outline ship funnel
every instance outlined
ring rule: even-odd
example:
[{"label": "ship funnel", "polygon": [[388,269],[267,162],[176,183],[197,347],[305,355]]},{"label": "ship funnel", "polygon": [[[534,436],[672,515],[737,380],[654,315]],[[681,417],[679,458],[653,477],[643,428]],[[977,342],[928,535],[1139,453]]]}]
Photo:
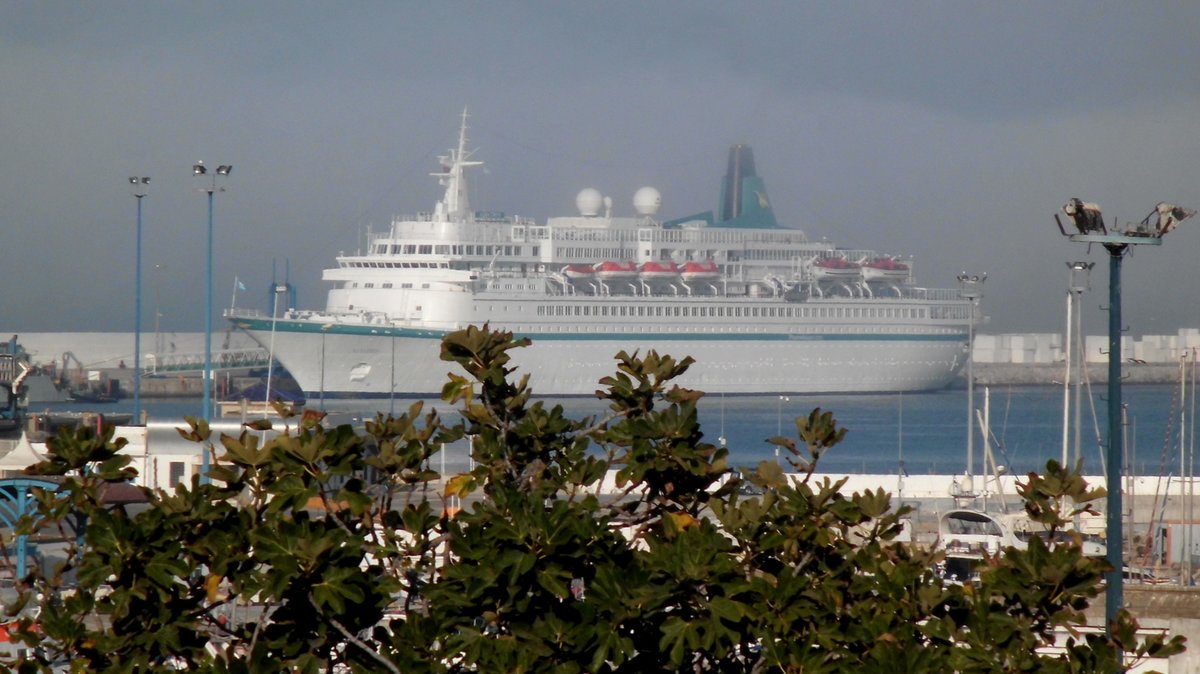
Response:
[{"label": "ship funnel", "polygon": [[748,145],[740,144],[730,147],[727,170],[722,187],[718,226],[773,228],[778,226],[768,199],[764,182],[756,173],[752,149]]},{"label": "ship funnel", "polygon": [[727,170],[724,180],[720,213],[720,219],[724,221],[736,218],[742,214],[742,181],[744,177],[756,177],[752,148],[746,145],[739,144],[731,147],[729,152]]}]

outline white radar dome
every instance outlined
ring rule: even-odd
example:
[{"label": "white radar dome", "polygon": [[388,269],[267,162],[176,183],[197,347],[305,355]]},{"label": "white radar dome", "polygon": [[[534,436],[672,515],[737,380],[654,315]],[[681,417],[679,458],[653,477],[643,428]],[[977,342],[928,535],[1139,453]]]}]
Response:
[{"label": "white radar dome", "polygon": [[594,188],[585,188],[579,192],[576,198],[576,206],[581,215],[590,217],[598,215],[603,202],[603,197],[600,191]]},{"label": "white radar dome", "polygon": [[636,211],[639,215],[648,216],[652,216],[657,214],[662,204],[662,198],[660,193],[655,187],[641,187],[635,194],[633,200],[633,204]]}]

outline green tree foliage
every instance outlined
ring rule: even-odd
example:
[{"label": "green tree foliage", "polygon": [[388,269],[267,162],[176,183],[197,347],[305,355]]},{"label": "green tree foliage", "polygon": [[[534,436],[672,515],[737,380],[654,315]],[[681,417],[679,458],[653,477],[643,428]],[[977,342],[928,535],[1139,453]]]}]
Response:
[{"label": "green tree foliage", "polygon": [[[80,430],[58,436],[38,473],[63,476],[61,490],[39,493],[39,518],[22,529],[59,528],[68,540],[83,535],[59,568],[22,579],[25,591],[9,612],[24,615],[22,637],[36,654],[12,665],[22,671],[134,672],[185,669],[203,672],[1117,672],[1117,648],[1141,656],[1177,653],[1182,640],[1134,642],[1134,619],[1123,613],[1113,638],[1073,631],[1064,650],[1048,651],[1054,629],[1082,626],[1082,609],[1098,595],[1105,562],[1083,557],[1079,545],[1031,545],[992,559],[977,585],[946,584],[935,572],[937,554],[895,541],[904,515],[883,491],[847,495],[814,472],[819,455],[835,447],[845,433],[827,411],[796,419],[797,439],[773,438],[796,472],[789,477],[772,461],[742,475],[728,469],[726,449],[705,442],[696,417],[700,394],[672,383],[692,362],[657,354],[618,354],[615,374],[599,383],[608,410],[594,418],[568,419],[560,407],[533,400],[525,378],[515,379],[509,353],[524,342],[484,327],[453,333],[443,341],[443,358],[461,365],[467,376],[451,375],[442,396],[462,413],[453,423],[415,403],[399,417],[377,417],[358,435],[348,427],[326,428],[320,414],[307,413],[264,441],[257,421],[236,437],[213,438],[203,422],[192,420],[180,433],[219,452],[209,482],[157,493],[145,489],[150,506],[135,512],[103,503],[104,486],[135,477],[110,431]],[[1094,497],[1078,475],[1053,464],[1024,484],[1029,513],[1053,529],[1064,527],[1059,500],[1084,504]],[[430,467],[444,443],[470,441],[473,470],[444,479]]]}]

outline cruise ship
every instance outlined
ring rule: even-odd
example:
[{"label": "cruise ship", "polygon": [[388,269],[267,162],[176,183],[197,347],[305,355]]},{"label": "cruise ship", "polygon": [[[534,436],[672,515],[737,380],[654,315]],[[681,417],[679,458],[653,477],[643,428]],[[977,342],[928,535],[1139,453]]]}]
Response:
[{"label": "cruise ship", "polygon": [[651,186],[636,190],[628,215],[614,215],[614,200],[589,187],[577,193],[577,215],[549,218],[544,222],[471,208],[468,173],[482,165],[468,149],[467,116],[464,112],[456,146],[441,158],[441,170],[433,174],[445,192],[432,211],[396,218],[384,232],[369,235],[366,251],[339,255],[322,279],[331,284],[324,309],[282,307],[269,313],[229,309],[226,317],[270,351],[310,397],[437,397],[455,365],[439,359],[441,337],[466,326],[487,324],[532,339],[532,345],[516,352],[513,362],[538,395],[592,395],[615,369],[617,352],[656,352],[697,361],[677,383],[711,393],[907,392],[945,388],[965,362],[974,304],[955,288],[928,288],[916,284],[911,261],[810,240],[803,231],[778,225],[749,146],[732,147],[717,210],[660,221],[661,194]]}]

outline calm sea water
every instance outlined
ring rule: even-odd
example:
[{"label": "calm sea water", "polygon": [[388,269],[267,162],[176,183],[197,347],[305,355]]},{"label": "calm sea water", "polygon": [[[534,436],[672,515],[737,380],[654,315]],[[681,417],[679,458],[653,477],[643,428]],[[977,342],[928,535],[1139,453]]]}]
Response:
[{"label": "calm sea water", "polygon": [[[708,396],[701,401],[701,421],[707,440],[717,443],[723,435],[735,464],[749,465],[775,457],[774,449],[765,439],[780,434],[796,438],[794,419],[818,407],[832,412],[840,425],[849,429],[844,442],[822,457],[819,466],[823,472],[894,473],[902,466],[910,474],[964,472],[966,465],[967,396],[965,390],[948,390],[921,394],[762,396]],[[990,417],[997,462],[1018,473],[1041,469],[1048,459],[1062,457],[1062,389],[1053,386],[993,387],[990,392]],[[1129,385],[1122,391],[1128,414],[1126,449],[1138,474],[1179,473],[1179,387],[1163,385]],[[1087,472],[1094,475],[1103,472],[1098,440],[1107,435],[1106,404],[1099,389],[1091,401],[1084,399],[1082,451]],[[324,406],[329,411],[361,416],[405,410],[412,400],[398,399],[393,402],[386,400],[327,400]],[[180,421],[186,415],[200,415],[200,399],[142,401],[153,420]],[[602,402],[587,397],[550,400],[574,416],[597,415],[605,411]],[[111,412],[132,412],[132,401],[125,400],[115,404],[88,408],[64,403],[46,406],[53,410],[94,409]],[[983,439],[975,437],[976,475],[982,470]],[[976,388],[977,408],[984,405],[983,388]],[[320,407],[319,401],[309,400],[309,407]],[[442,410],[441,401],[426,401]]]}]

